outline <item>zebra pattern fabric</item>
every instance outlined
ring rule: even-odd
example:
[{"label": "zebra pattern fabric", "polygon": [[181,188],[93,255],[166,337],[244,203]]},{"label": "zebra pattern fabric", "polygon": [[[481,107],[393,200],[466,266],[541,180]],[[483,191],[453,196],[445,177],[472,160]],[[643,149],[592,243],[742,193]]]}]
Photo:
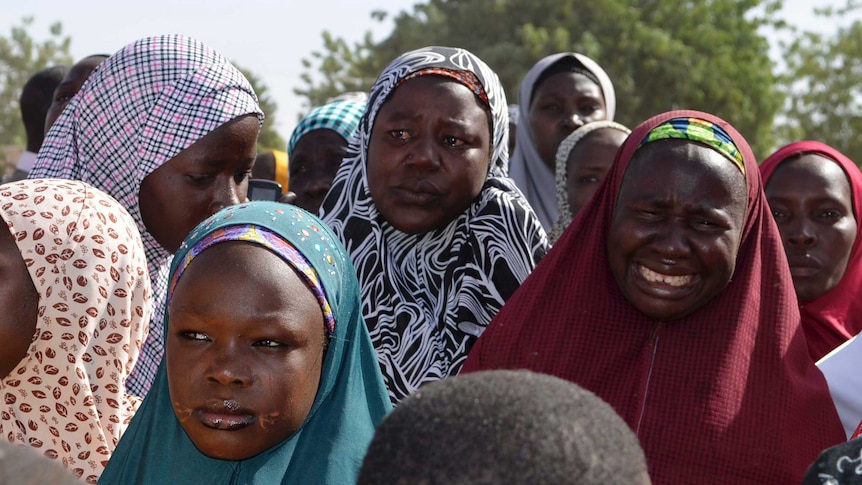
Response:
[{"label": "zebra pattern fabric", "polygon": [[[346,157],[321,208],[321,216],[341,239],[352,258],[361,284],[362,308],[383,372],[391,399],[396,403],[424,384],[456,374],[465,360],[474,341],[548,250],[547,236],[532,209],[507,175],[508,112],[505,96],[497,76],[483,61],[464,49],[434,46],[409,52],[396,59],[384,70],[371,90],[367,109],[352,140]],[[428,233],[408,234],[391,227],[376,209],[368,188],[366,166],[369,142],[376,116],[398,85],[411,74],[429,68],[472,72],[484,88],[492,118],[492,162],[482,190],[470,207],[447,225]]]}]

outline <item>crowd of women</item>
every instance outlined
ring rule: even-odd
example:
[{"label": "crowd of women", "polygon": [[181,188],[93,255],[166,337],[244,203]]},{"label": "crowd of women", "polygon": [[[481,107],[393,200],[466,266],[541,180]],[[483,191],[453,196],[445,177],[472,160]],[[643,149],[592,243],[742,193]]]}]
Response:
[{"label": "crowd of women", "polygon": [[552,53],[524,74],[517,105],[509,105],[495,71],[468,50],[437,45],[406,52],[388,64],[367,94],[340,96],[309,112],[262,173],[280,183],[279,201],[249,201],[249,181],[265,116],[247,79],[221,55],[189,36],[165,35],[137,40],[109,57],[90,57],[68,73],[76,92],[62,93],[28,179],[0,185],[0,270],[5,282],[0,298],[9,315],[0,326],[0,441],[33,450],[43,467],[55,466],[88,483],[731,483],[776,484],[862,483],[862,394],[860,388],[862,252],[857,219],[862,210],[862,173],[848,157],[818,141],[791,142],[759,164],[742,134],[713,114],[688,110],[659,113],[631,129],[613,121],[617,105],[612,80],[596,61],[578,53]]}]

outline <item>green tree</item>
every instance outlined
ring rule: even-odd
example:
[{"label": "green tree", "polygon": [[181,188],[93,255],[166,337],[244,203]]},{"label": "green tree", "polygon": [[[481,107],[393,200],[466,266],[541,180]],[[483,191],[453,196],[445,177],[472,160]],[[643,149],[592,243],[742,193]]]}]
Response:
[{"label": "green tree", "polygon": [[[25,134],[20,115],[19,98],[22,88],[32,74],[47,67],[55,65],[71,65],[73,61],[69,51],[71,40],[69,36],[63,36],[62,25],[59,21],[49,27],[50,36],[45,40],[40,42],[34,39],[28,32],[33,23],[33,17],[25,17],[18,26],[13,27],[8,37],[0,37],[0,145],[25,145]],[[1,150],[0,157],[4,157]]]},{"label": "green tree", "polygon": [[233,63],[247,78],[258,97],[259,104],[265,115],[265,120],[258,138],[258,150],[263,151],[275,149],[284,151],[288,142],[275,130],[277,105],[275,101],[270,97],[268,88],[260,78],[249,70],[241,67],[234,62]]},{"label": "green tree", "polygon": [[[786,67],[782,73],[783,85],[787,95],[786,112],[779,126],[780,141],[784,143],[804,139],[812,139],[824,142],[840,150],[858,164],[862,163],[862,102],[862,22],[857,20],[848,26],[838,28],[831,36],[811,31],[803,31],[790,42],[782,45]],[[838,25],[842,17],[858,7],[850,3],[846,7],[838,9],[825,8],[816,10],[816,14],[826,18],[834,25]]]},{"label": "green tree", "polygon": [[[499,75],[510,102],[516,102],[520,79],[537,60],[552,52],[577,51],[593,57],[605,68],[615,84],[618,99],[617,120],[632,127],[654,114],[676,108],[700,109],[721,116],[743,133],[759,155],[773,148],[775,141],[773,121],[784,101],[772,69],[767,39],[759,32],[764,25],[781,25],[771,20],[783,0],[597,0],[589,3],[576,0],[429,0],[395,16],[391,36],[375,44],[368,38],[352,47],[324,32],[325,52],[315,52],[306,63],[305,88],[295,90],[312,104],[334,91],[349,86],[367,90],[384,67],[401,52],[427,45],[447,45],[465,47],[486,61]],[[373,14],[380,22],[387,17],[379,12]]]}]

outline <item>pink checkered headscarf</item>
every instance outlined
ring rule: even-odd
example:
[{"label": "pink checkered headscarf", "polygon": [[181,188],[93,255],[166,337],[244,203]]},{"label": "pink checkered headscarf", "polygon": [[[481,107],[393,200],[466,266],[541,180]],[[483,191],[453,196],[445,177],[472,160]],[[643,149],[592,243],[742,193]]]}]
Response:
[{"label": "pink checkered headscarf", "polygon": [[142,39],[128,45],[110,57],[97,68],[65,109],[47,134],[29,178],[61,178],[82,180],[111,195],[121,203],[133,217],[143,238],[154,297],[150,334],[143,348],[141,357],[128,384],[128,391],[142,397],[149,388],[164,352],[162,325],[171,254],[161,247],[147,230],[141,218],[138,194],[144,178],[204,136],[225,123],[243,115],[256,114],[262,125],[264,116],[252,87],[243,74],[224,57],[199,41],[180,35],[161,35]]}]

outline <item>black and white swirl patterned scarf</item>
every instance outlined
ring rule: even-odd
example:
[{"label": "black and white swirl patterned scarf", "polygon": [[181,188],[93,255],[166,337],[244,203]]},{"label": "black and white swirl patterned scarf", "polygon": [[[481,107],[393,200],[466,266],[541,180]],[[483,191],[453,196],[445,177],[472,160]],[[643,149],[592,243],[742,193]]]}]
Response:
[{"label": "black and white swirl patterned scarf", "polygon": [[[473,343],[546,252],[548,247],[547,237],[532,209],[507,175],[508,112],[505,96],[497,76],[483,61],[464,49],[433,46],[405,53],[392,62],[382,73],[371,90],[367,110],[350,143],[349,151],[321,208],[321,216],[341,239],[353,260],[362,289],[362,308],[392,400],[396,403],[424,384],[458,373]],[[401,81],[412,73],[429,68],[472,72],[484,87],[492,116],[492,164],[481,192],[467,210],[446,226],[424,234],[406,234],[389,225],[376,209],[367,185],[366,168],[369,141],[377,114]]]}]

